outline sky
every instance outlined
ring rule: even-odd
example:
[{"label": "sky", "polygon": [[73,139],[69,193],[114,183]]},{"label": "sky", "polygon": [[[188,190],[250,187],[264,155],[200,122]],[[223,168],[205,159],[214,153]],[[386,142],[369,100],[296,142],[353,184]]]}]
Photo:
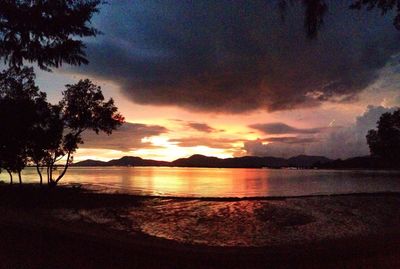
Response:
[{"label": "sky", "polygon": [[38,85],[48,94],[49,101],[56,103],[59,99],[65,84],[74,83],[85,77],[101,86],[106,98],[112,97],[126,120],[125,124],[111,135],[88,133],[84,135],[84,143],[75,155],[75,161],[87,159],[108,160],[128,155],[157,160],[171,160],[196,154],[201,154],[223,158],[249,155],[287,157],[303,154],[342,158],[365,155],[369,153],[365,137],[368,130],[375,127],[380,115],[400,105],[400,45],[400,33],[393,25],[394,14],[389,12],[384,16],[377,10],[367,11],[349,10],[350,1],[326,1],[327,9],[318,36],[313,39],[308,38],[304,28],[305,7],[299,2],[294,1],[283,11],[279,9],[278,1],[183,1],[126,0],[122,1],[108,1],[92,19],[92,25],[102,31],[102,35],[85,40],[89,65],[76,67],[67,66],[48,72],[37,70]]}]

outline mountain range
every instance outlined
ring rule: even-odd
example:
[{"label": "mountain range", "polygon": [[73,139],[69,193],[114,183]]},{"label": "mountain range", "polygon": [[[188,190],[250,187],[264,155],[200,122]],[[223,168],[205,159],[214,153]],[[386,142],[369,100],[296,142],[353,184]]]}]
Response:
[{"label": "mountain range", "polygon": [[332,160],[322,156],[313,156],[301,155],[287,159],[274,157],[261,157],[251,156],[227,158],[221,159],[223,158],[211,157],[197,154],[186,158],[181,158],[171,162],[146,159],[143,159],[139,157],[131,156],[125,156],[119,159],[110,160],[110,161],[87,160],[75,163],[74,166],[159,166],[182,167],[199,167],[222,168],[258,168],[267,167],[272,168],[293,167],[310,168],[319,165],[331,162]]}]

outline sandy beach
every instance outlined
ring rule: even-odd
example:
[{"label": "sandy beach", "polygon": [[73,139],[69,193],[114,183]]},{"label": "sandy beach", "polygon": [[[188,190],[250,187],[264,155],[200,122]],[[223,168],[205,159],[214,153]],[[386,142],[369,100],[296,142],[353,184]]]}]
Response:
[{"label": "sandy beach", "polygon": [[0,187],[0,248],[1,268],[395,268],[400,267],[400,194],[394,193],[336,195],[330,196],[288,197],[269,199],[196,199],[145,197],[120,194],[107,194],[67,188],[48,189],[33,185],[11,187],[5,184]]}]

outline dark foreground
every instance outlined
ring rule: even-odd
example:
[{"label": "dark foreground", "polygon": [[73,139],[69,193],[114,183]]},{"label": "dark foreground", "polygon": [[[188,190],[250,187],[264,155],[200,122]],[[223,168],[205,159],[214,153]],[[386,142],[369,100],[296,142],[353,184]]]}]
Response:
[{"label": "dark foreground", "polygon": [[[324,202],[330,204],[329,210],[335,210],[337,204],[344,202],[357,211],[361,210],[359,202],[373,211],[367,220],[372,221],[374,215],[380,218],[387,218],[383,223],[390,223],[368,233],[340,236],[336,238],[328,237],[324,239],[287,242],[259,247],[230,247],[194,245],[153,237],[140,232],[130,233],[122,229],[110,229],[108,225],[80,221],[70,222],[57,218],[50,214],[54,209],[85,210],[104,208],[113,214],[120,208],[128,207],[140,209],[143,204],[155,198],[144,198],[125,195],[98,194],[63,188],[55,190],[41,189],[34,186],[14,187],[0,186],[0,268],[400,268],[400,220],[399,194],[368,194],[313,198],[307,197],[299,198],[295,201],[311,199],[315,202]],[[380,210],[373,204],[388,204],[389,209]],[[214,203],[228,203],[233,201],[225,199]],[[278,202],[283,204],[291,202],[283,198]]]}]

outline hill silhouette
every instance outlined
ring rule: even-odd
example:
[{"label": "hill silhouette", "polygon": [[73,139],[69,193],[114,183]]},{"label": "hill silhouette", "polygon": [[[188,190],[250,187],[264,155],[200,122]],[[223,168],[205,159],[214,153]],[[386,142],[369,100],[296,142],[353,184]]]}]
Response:
[{"label": "hill silhouette", "polygon": [[339,159],[324,163],[315,163],[315,167],[321,169],[360,169],[381,170],[399,170],[400,168],[396,163],[387,162],[386,160],[378,157],[372,156],[361,156],[359,157],[354,157],[343,160]]},{"label": "hill silhouette", "polygon": [[287,159],[275,157],[263,157],[251,156],[227,158],[223,159],[223,158],[212,157],[196,154],[186,158],[181,158],[171,162],[146,159],[143,159],[139,157],[131,156],[125,156],[119,159],[115,159],[107,162],[95,160],[87,160],[75,163],[74,166],[161,166],[184,167],[199,167],[222,168],[261,168],[265,167],[274,168],[290,167],[311,168],[316,164],[325,164],[333,161],[323,156],[313,156],[301,155]]}]

